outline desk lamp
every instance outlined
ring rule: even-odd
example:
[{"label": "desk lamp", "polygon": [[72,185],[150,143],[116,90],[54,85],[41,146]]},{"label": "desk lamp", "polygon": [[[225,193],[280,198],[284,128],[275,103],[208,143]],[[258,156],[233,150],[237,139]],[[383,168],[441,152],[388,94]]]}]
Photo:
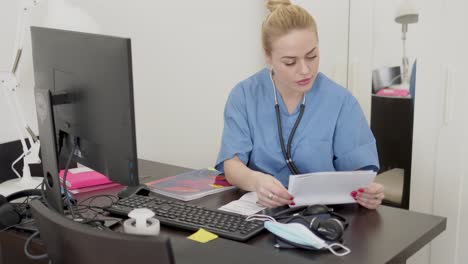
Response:
[{"label": "desk lamp", "polygon": [[395,18],[395,22],[402,25],[402,38],[403,46],[402,69],[402,75],[401,73],[402,80],[402,84],[408,86],[409,82],[409,65],[408,58],[406,54],[406,34],[408,30],[408,24],[418,23],[419,14],[416,8],[412,4],[410,0],[404,0],[399,6]]},{"label": "desk lamp", "polygon": [[[23,6],[23,10],[19,24],[19,30],[17,37],[17,46],[15,59],[10,71],[0,71],[0,88],[3,92],[4,96],[15,119],[15,125],[22,147],[22,153],[13,163],[11,167],[14,172],[19,178],[6,181],[0,184],[0,194],[5,196],[18,191],[37,188],[42,183],[43,177],[32,177],[30,171],[29,164],[41,163],[39,156],[40,142],[26,123],[17,97],[16,90],[20,85],[19,76],[17,72],[20,64],[21,58],[24,35],[25,31],[28,30],[30,10],[39,4],[39,0],[30,0],[25,2],[25,6]],[[24,164],[22,175],[15,170],[14,165],[22,159]],[[28,145],[25,139],[27,139]]]}]

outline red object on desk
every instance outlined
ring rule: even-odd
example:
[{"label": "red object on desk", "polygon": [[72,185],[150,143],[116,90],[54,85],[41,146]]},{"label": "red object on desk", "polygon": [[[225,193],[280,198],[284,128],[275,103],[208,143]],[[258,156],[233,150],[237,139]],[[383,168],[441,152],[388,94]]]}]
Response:
[{"label": "red object on desk", "polygon": [[[91,192],[93,191],[100,190],[100,191],[109,189],[114,188],[121,187],[122,185],[118,183],[110,182],[112,183],[98,185],[94,186],[85,187],[71,190],[67,189],[67,191],[73,195]],[[67,177],[68,179],[68,174]]]},{"label": "red object on desk", "polygon": [[[70,169],[67,174],[66,183],[67,189],[72,190],[88,187],[112,183],[107,177],[100,173],[95,171],[88,171],[73,173],[75,171],[72,169]],[[61,170],[59,174],[60,180],[63,183],[64,170]]]},{"label": "red object on desk", "polygon": [[386,88],[385,88],[380,90],[376,93],[376,94],[380,96],[386,96],[401,97],[405,97],[409,95],[409,91],[405,89]]}]

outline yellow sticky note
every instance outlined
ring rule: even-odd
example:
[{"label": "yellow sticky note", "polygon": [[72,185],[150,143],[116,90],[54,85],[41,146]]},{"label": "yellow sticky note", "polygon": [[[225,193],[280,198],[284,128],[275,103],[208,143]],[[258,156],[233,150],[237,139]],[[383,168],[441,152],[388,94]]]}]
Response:
[{"label": "yellow sticky note", "polygon": [[198,242],[205,243],[217,238],[218,237],[217,235],[207,231],[205,229],[201,228],[199,230],[187,238]]}]

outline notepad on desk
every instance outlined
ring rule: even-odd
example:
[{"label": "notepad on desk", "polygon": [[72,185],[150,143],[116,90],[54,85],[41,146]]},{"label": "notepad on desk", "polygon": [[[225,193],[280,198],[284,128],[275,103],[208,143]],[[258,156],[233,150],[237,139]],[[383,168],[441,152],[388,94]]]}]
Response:
[{"label": "notepad on desk", "polygon": [[[74,190],[88,187],[101,185],[113,183],[113,182],[109,180],[106,176],[98,172],[86,167],[77,167],[79,168],[69,169],[67,173],[66,184],[68,190]],[[63,183],[64,170],[61,170],[59,174],[60,180]]]},{"label": "notepad on desk", "polygon": [[257,203],[258,199],[256,192],[249,192],[245,194],[240,198],[240,199],[229,202],[229,203],[218,208],[220,210],[226,211],[239,214],[248,216],[259,212],[267,208],[263,206],[262,206]]},{"label": "notepad on desk", "polygon": [[375,171],[338,171],[336,172],[322,172],[294,175],[289,176],[289,184],[288,191],[294,198],[295,206],[318,204],[337,204],[356,203],[350,193],[360,188],[366,187],[373,182],[376,175]]},{"label": "notepad on desk", "polygon": [[184,201],[188,201],[200,198],[212,194],[221,192],[235,188],[227,180],[220,172],[212,168],[203,168],[205,169],[194,170],[184,173],[167,177],[146,183],[146,184],[153,192]]}]

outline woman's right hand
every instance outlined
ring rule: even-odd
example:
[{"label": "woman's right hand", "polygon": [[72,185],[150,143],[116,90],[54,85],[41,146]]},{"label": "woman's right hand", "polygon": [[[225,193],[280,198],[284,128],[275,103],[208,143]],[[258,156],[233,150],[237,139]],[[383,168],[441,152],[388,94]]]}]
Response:
[{"label": "woman's right hand", "polygon": [[255,190],[258,197],[258,201],[260,204],[269,208],[273,208],[289,204],[294,205],[293,197],[289,194],[285,187],[277,179],[270,175],[259,172],[256,173]]}]

